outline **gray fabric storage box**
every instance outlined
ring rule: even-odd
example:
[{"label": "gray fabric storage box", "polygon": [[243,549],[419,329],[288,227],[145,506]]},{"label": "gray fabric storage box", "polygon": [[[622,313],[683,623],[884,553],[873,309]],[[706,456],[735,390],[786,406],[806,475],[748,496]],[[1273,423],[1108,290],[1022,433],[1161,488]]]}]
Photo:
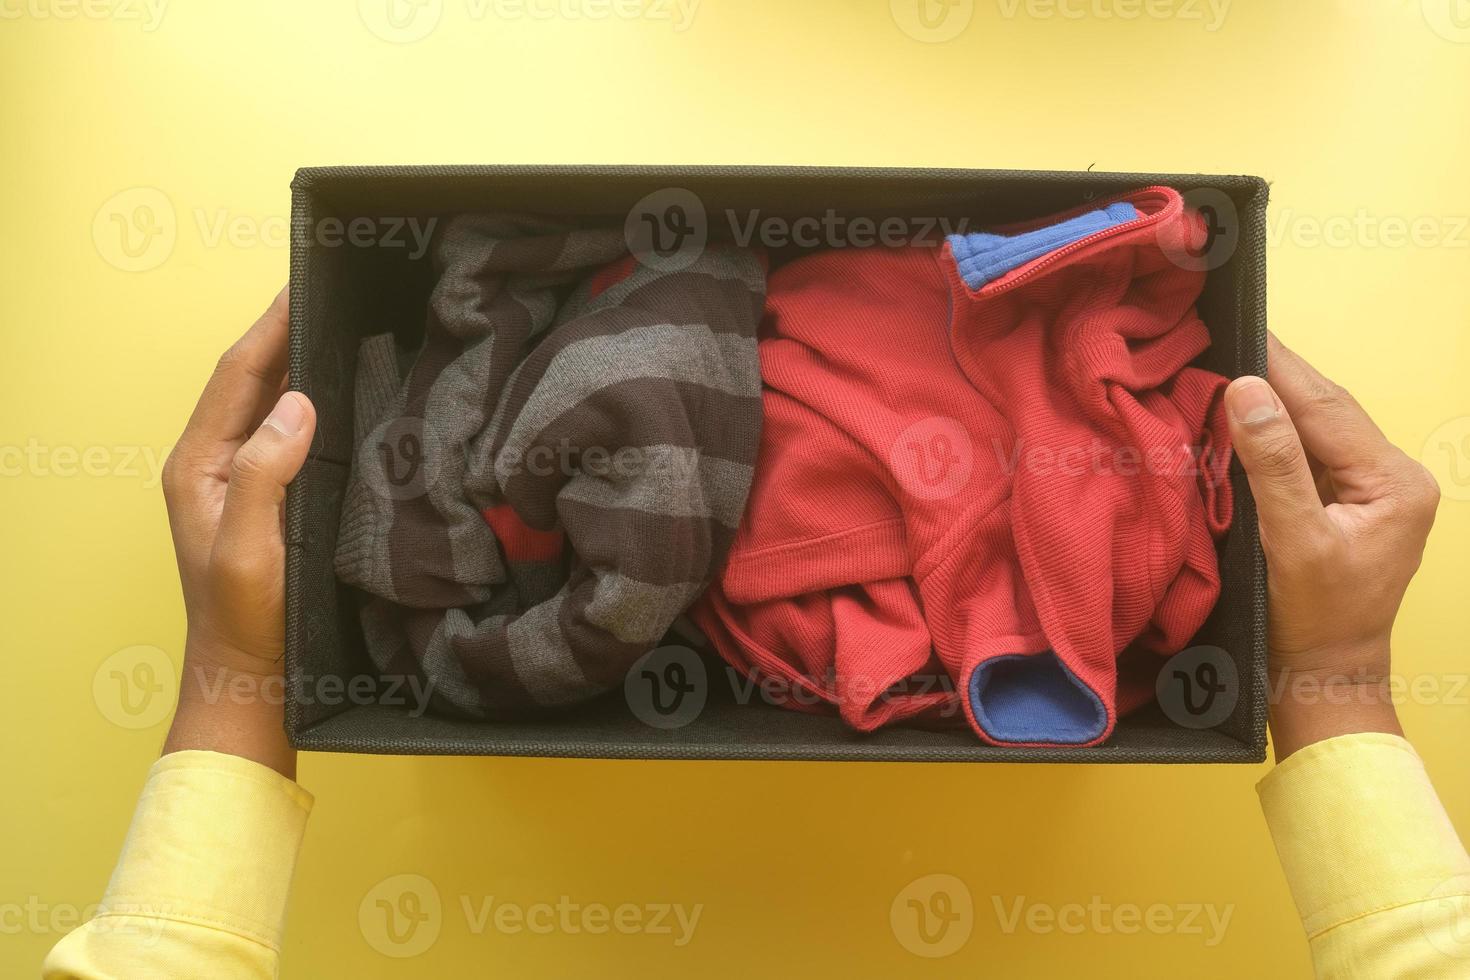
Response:
[{"label": "gray fabric storage box", "polygon": [[1209,216],[1218,233],[1200,309],[1214,342],[1201,364],[1224,375],[1264,374],[1266,355],[1265,233],[1267,186],[1250,176],[1018,171],[761,167],[541,166],[334,167],[301,169],[292,184],[290,381],[315,401],[320,421],[309,460],[287,495],[286,726],[291,742],[300,749],[340,752],[664,759],[1173,763],[1261,761],[1265,754],[1265,574],[1252,499],[1237,463],[1233,470],[1236,516],[1220,549],[1223,583],[1221,600],[1194,643],[1226,650],[1239,680],[1229,715],[1212,729],[1176,725],[1156,705],[1121,719],[1109,742],[1090,749],[1029,749],[986,747],[968,730],[944,732],[898,728],[860,736],[835,718],[784,710],[734,691],[723,663],[708,662],[704,706],[690,722],[664,727],[644,722],[620,691],[570,712],[531,721],[458,722],[422,714],[405,685],[380,680],[364,653],[353,594],[335,581],[332,560],[352,447],[353,376],[357,344],[362,336],[392,330],[410,342],[421,333],[433,277],[429,255],[420,253],[409,223],[464,211],[514,210],[573,215],[618,226],[645,196],[675,187],[694,192],[711,216],[759,210],[762,217],[842,216],[965,218],[972,229],[1060,212],[1100,197],[1159,183],[1177,188]]}]

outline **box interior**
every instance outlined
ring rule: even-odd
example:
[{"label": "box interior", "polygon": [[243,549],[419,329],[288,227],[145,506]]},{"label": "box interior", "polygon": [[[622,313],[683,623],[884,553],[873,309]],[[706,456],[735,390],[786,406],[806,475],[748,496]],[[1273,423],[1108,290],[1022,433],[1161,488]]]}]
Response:
[{"label": "box interior", "polygon": [[[1224,263],[1210,270],[1198,307],[1213,340],[1200,365],[1228,376],[1265,371],[1264,181],[1242,176],[1030,172],[771,168],[547,167],[349,167],[300,170],[293,186],[291,297],[291,383],[314,400],[320,419],[310,458],[288,493],[287,729],[293,744],[305,749],[410,754],[470,754],[635,758],[1106,762],[1253,762],[1265,758],[1265,581],[1252,500],[1237,463],[1231,470],[1236,492],[1233,527],[1221,545],[1222,596],[1194,643],[1224,648],[1235,662],[1242,688],[1231,716],[1213,730],[1175,727],[1155,705],[1120,719],[1108,743],[1089,749],[1022,749],[985,746],[971,732],[890,728],[867,736],[850,731],[836,718],[789,711],[740,694],[723,662],[708,660],[708,702],[696,720],[678,729],[657,729],[636,718],[619,691],[565,714],[529,721],[466,722],[420,715],[398,686],[379,683],[364,652],[353,594],[337,582],[331,565],[351,452],[354,369],[358,342],[365,336],[392,330],[410,348],[420,339],[434,277],[430,255],[415,256],[414,238],[402,231],[403,247],[359,244],[312,230],[362,217],[407,223],[467,211],[525,211],[578,217],[590,225],[621,226],[629,210],[648,193],[677,186],[697,193],[715,226],[726,210],[787,218],[837,213],[844,216],[967,219],[971,229],[1043,216],[1116,193],[1159,183],[1187,192],[1204,188],[1229,197],[1221,219],[1237,237]],[[357,695],[335,696],[336,684],[351,679]]]}]

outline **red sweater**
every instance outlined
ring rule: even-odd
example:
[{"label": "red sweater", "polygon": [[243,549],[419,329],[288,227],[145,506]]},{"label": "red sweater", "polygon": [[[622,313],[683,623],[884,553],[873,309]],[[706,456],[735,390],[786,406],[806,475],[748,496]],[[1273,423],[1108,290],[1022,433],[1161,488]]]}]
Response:
[{"label": "red sweater", "polygon": [[[1151,188],[1127,196],[1141,217],[1055,250],[973,291],[958,274],[950,246],[826,251],[773,272],[760,343],[765,421],[753,488],[726,569],[693,613],[727,661],[755,676],[793,686],[792,706],[827,700],[857,730],[953,710],[956,700],[979,737],[996,745],[1092,745],[1110,735],[1118,712],[1149,700],[1159,658],[1119,690],[1118,656],[1173,653],[1187,644],[1213,607],[1220,586],[1214,540],[1229,526],[1228,435],[1220,397],[1226,379],[1188,365],[1210,342],[1194,307],[1205,276],[1170,259],[1202,234],[1202,223],[1172,189]],[[1069,215],[1000,231],[1023,232]]]}]

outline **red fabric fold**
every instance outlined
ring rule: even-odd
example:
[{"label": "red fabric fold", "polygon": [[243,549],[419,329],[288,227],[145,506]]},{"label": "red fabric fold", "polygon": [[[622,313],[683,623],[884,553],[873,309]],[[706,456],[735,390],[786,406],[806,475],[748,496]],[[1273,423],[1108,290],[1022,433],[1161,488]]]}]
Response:
[{"label": "red fabric fold", "polygon": [[[693,614],[728,662],[753,675],[783,677],[831,703],[855,729],[962,709],[980,738],[998,744],[1053,744],[1045,739],[1012,742],[986,729],[972,709],[970,690],[975,669],[995,657],[1053,652],[1073,682],[1085,685],[1106,710],[1105,724],[1079,744],[1097,744],[1110,735],[1119,710],[1145,701],[1146,660],[1119,691],[1118,656],[1130,647],[1144,656],[1171,653],[1188,644],[1213,607],[1220,589],[1215,543],[1230,522],[1229,441],[1220,395],[1227,379],[1190,365],[1210,343],[1195,306],[1205,275],[1170,259],[1201,234],[1202,222],[1171,189],[1152,188],[1128,196],[1142,217],[1049,254],[973,291],[959,278],[947,248],[853,249],[809,256],[772,273],[761,339],[765,423],[752,492],[725,571]],[[948,679],[942,691],[932,689],[936,670]]]}]

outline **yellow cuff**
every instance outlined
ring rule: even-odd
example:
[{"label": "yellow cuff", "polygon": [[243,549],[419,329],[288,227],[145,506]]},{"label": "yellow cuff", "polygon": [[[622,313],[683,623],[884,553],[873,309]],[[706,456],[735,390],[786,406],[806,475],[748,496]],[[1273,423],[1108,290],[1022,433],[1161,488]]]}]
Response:
[{"label": "yellow cuff", "polygon": [[1337,737],[1309,745],[1287,758],[1260,781],[1256,788],[1284,870],[1309,939],[1356,918],[1389,909],[1448,896],[1470,885],[1470,862],[1415,750],[1402,738],[1386,734],[1364,733]]},{"label": "yellow cuff", "polygon": [[227,754],[192,750],[165,755],[152,766],[118,862],[97,915],[174,920],[221,929],[278,950],[295,860],[314,798],[294,782],[260,764]]}]

